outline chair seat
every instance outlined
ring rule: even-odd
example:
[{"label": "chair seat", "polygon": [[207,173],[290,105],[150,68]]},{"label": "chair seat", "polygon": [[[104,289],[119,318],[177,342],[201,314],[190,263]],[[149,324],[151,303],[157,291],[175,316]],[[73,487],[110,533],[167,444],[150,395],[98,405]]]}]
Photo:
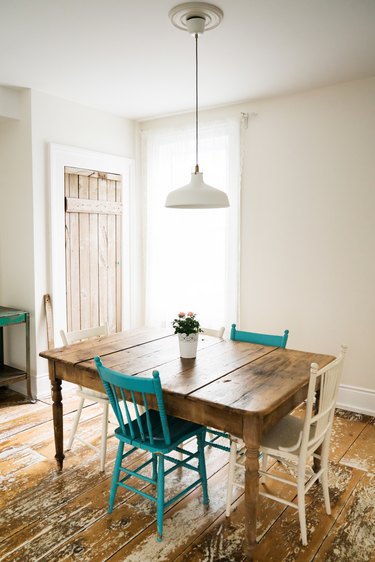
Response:
[{"label": "chair seat", "polygon": [[291,415],[288,415],[283,418],[262,437],[261,446],[267,448],[278,450],[280,447],[285,448],[293,447],[298,441],[300,435],[303,429],[304,420]]},{"label": "chair seat", "polygon": [[[171,444],[166,444],[163,434],[163,430],[161,425],[159,412],[154,410],[149,410],[150,417],[152,428],[154,444],[152,445],[147,434],[142,440],[138,424],[133,424],[134,436],[132,439],[130,436],[129,425],[125,424],[125,434],[119,426],[115,431],[115,436],[120,440],[124,442],[140,448],[144,448],[151,451],[159,451],[165,453],[174,450],[181,442],[186,440],[200,432],[206,429],[202,426],[173,416],[166,416],[168,423],[171,441]],[[143,427],[147,427],[146,412],[139,416]]]},{"label": "chair seat", "polygon": [[[301,438],[304,425],[304,420],[292,415],[288,415],[283,418],[268,432],[263,436],[261,444],[261,449],[266,449],[270,451],[282,451],[283,455],[287,454],[289,455],[298,457],[300,450],[300,446],[294,450],[285,452],[285,449],[293,448]],[[310,432],[309,438],[312,439],[315,433],[315,429],[312,425]]]}]

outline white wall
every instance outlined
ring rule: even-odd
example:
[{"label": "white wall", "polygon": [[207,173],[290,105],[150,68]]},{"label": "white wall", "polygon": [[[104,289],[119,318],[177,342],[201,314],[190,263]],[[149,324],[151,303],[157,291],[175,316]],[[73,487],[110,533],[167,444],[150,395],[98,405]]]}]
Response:
[{"label": "white wall", "polygon": [[[373,148],[375,144],[375,79],[340,85],[256,104],[257,116],[250,120],[247,134],[242,211],[242,229],[241,324],[245,327],[252,326],[256,329],[265,329],[270,323],[279,329],[290,328],[289,347],[337,354],[340,343],[348,343],[349,351],[342,384],[375,390],[374,367],[371,348],[374,334],[375,301],[373,293],[375,285],[375,165]],[[371,402],[375,410],[375,393]]]},{"label": "white wall", "polygon": [[[30,103],[29,92],[25,92],[21,99],[20,119],[14,119],[2,118],[0,122],[0,207],[1,211],[0,230],[1,249],[0,258],[0,292],[1,304],[14,305],[25,307],[30,304],[30,298],[33,294],[33,285],[24,291],[24,275],[33,274],[33,248],[32,227],[33,223],[31,210],[32,206],[31,151]],[[11,278],[7,272],[13,271]]]},{"label": "white wall", "polygon": [[[375,377],[372,350],[374,336],[375,300],[374,296],[375,278],[375,78],[328,87],[294,95],[241,104],[201,113],[202,118],[232,115],[246,112],[250,115],[248,128],[244,133],[244,161],[241,212],[241,302],[240,325],[244,329],[277,333],[285,328],[291,330],[287,347],[326,353],[338,354],[340,342],[348,344],[349,350],[343,376],[343,403],[357,402],[357,409],[375,412]],[[172,118],[143,123],[142,128],[187,120],[186,115]]]},{"label": "white wall", "polygon": [[[0,305],[27,310],[33,310],[34,304],[33,224],[32,203],[32,168],[31,147],[30,92],[26,90],[19,93],[14,98],[12,90],[6,93],[2,87],[2,101],[7,100],[7,108],[17,106],[17,119],[9,118],[1,118],[0,123],[0,266]],[[5,360],[15,366],[21,368],[25,368],[25,328],[23,324],[4,329],[5,347]],[[4,113],[2,104],[1,109],[1,115],[9,113],[6,109]]]},{"label": "white wall", "polygon": [[0,116],[9,118],[14,119],[22,119],[23,90],[8,87],[0,86]]},{"label": "white wall", "polygon": [[[32,134],[33,156],[34,209],[35,225],[35,262],[37,274],[35,282],[36,324],[37,335],[36,340],[36,347],[38,352],[46,348],[45,327],[43,308],[43,294],[50,291],[51,283],[49,266],[51,231],[49,223],[49,192],[48,147],[50,142],[82,148],[113,155],[134,158],[135,152],[135,125],[132,121],[61,99],[38,92],[32,91]],[[47,368],[47,362],[37,356],[36,361],[38,374],[45,375]]]},{"label": "white wall", "polygon": [[[8,181],[1,187],[1,206],[7,209],[6,223],[0,225],[1,240],[0,247],[1,270],[0,277],[1,303],[27,308],[32,314],[32,332],[31,353],[33,385],[35,390],[35,379],[47,381],[47,362],[39,357],[39,352],[47,347],[43,306],[43,294],[52,291],[49,266],[51,234],[49,220],[49,142],[57,143],[130,158],[135,155],[135,125],[132,121],[45,94],[33,91],[28,93],[29,105],[25,120],[29,127],[27,131],[22,120],[0,129],[1,148],[6,147],[8,151],[2,155],[1,168],[16,174],[9,185]],[[12,232],[11,244],[6,242],[4,236]],[[7,160],[11,160],[12,166],[6,164]]]}]

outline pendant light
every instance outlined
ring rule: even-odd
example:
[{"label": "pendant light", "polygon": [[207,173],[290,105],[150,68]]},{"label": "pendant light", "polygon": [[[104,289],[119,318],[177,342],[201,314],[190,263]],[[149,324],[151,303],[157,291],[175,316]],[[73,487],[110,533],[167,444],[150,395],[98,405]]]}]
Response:
[{"label": "pendant light", "polygon": [[229,206],[229,201],[226,193],[220,190],[206,184],[203,180],[203,173],[199,171],[198,156],[198,51],[198,38],[202,33],[219,25],[223,17],[223,13],[221,9],[211,4],[196,2],[188,2],[177,6],[169,12],[169,16],[173,24],[180,29],[187,31],[194,37],[195,41],[195,152],[196,160],[194,172],[191,175],[191,179],[190,183],[170,192],[166,199],[165,206],[169,208],[191,209],[208,208],[223,208]]}]

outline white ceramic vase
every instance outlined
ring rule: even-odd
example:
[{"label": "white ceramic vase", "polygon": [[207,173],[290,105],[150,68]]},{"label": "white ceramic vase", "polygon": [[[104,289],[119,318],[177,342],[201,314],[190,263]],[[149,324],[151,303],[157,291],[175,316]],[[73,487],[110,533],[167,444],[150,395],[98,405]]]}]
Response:
[{"label": "white ceramic vase", "polygon": [[198,341],[198,333],[188,335],[184,334],[178,334],[180,353],[180,358],[195,358],[196,356]]}]

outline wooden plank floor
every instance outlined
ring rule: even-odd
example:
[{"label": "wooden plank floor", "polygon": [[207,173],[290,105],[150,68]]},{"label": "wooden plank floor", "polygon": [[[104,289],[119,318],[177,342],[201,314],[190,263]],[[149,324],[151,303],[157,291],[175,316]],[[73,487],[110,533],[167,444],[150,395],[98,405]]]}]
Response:
[{"label": "wooden plank floor", "polygon": [[[0,388],[0,561],[12,562],[61,561],[129,562],[170,561],[186,562],[243,561],[244,524],[243,493],[237,488],[231,518],[224,517],[228,454],[213,448],[206,450],[210,503],[208,509],[201,504],[201,489],[195,490],[169,509],[165,516],[164,539],[160,544],[156,540],[154,507],[146,500],[125,490],[119,490],[113,514],[107,514],[110,479],[117,443],[110,437],[105,474],[99,472],[99,464],[94,452],[88,447],[76,441],[72,450],[66,453],[63,473],[55,470],[51,400],[47,398],[34,404],[25,403],[21,396],[4,388]],[[312,487],[307,497],[308,547],[301,547],[297,512],[262,497],[260,503],[256,560],[263,562],[324,561],[375,562],[375,418],[337,410],[334,425],[330,470],[331,516],[325,514],[321,492],[317,484]],[[80,431],[97,445],[101,431],[100,410],[97,404],[90,404],[84,408]],[[64,393],[64,426],[69,431],[77,405],[74,393],[69,390]],[[167,487],[174,493],[193,476],[188,471],[176,472],[167,479]],[[268,487],[274,492],[281,491],[293,498],[293,489],[274,481]],[[281,470],[287,475],[293,467],[270,462],[269,470]]]}]

